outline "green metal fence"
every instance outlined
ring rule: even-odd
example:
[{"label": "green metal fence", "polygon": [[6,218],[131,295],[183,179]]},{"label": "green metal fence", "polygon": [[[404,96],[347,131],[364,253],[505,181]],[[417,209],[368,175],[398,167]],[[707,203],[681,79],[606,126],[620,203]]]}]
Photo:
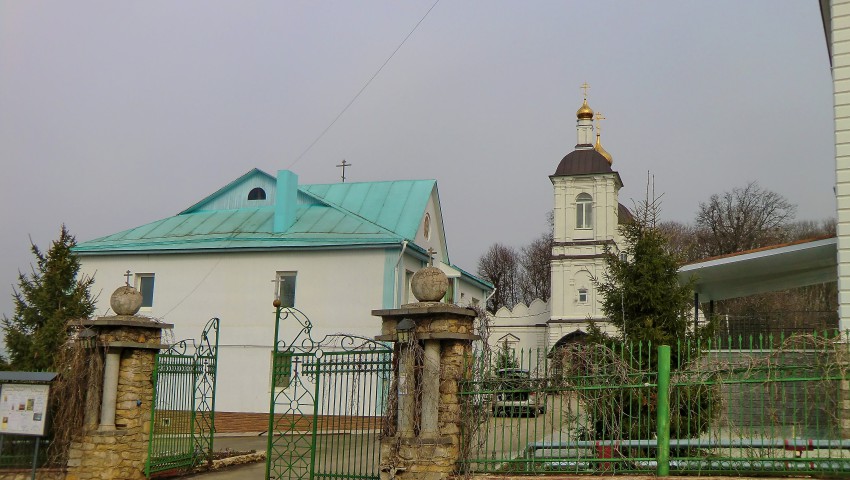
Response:
[{"label": "green metal fence", "polygon": [[379,479],[379,438],[392,370],[392,348],[369,339],[345,335],[329,335],[320,340],[311,338],[312,323],[303,313],[295,309],[277,309],[277,323],[287,322],[299,328],[299,333],[287,341],[279,340],[280,329],[276,328],[274,349],[272,353],[272,385],[267,452],[266,479],[307,480],[322,478]]},{"label": "green metal fence", "polygon": [[461,392],[464,426],[462,434],[469,449],[463,453],[463,467],[468,472],[579,473],[615,474],[622,473],[775,474],[850,474],[850,429],[842,429],[842,420],[850,420],[850,384],[847,369],[850,365],[850,350],[838,335],[817,335],[730,337],[708,341],[682,340],[660,347],[647,342],[577,343],[553,350],[512,350],[504,346],[468,359],[467,378]]},{"label": "green metal fence", "polygon": [[178,342],[165,351],[157,354],[153,374],[154,393],[148,456],[145,467],[145,473],[148,478],[165,472],[184,471],[212,461],[215,412],[215,396],[219,322],[219,318],[213,318],[205,326],[200,341],[186,340]]}]

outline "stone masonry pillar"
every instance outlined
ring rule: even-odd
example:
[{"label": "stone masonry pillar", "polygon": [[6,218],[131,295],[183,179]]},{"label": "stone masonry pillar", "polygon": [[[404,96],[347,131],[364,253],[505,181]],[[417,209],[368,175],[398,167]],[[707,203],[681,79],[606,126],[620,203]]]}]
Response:
[{"label": "stone masonry pillar", "polygon": [[[82,322],[88,337],[96,340],[90,344],[90,355],[105,355],[105,361],[101,400],[86,403],[100,406],[100,423],[96,411],[87,411],[84,431],[71,443],[66,480],[118,480],[141,480],[145,478],[144,468],[147,457],[150,428],[150,419],[154,390],[152,379],[156,352],[168,346],[161,343],[162,330],[171,329],[174,325],[157,322],[134,314],[139,310],[116,308],[115,299],[117,294],[131,295],[127,290],[132,287],[120,287],[113,295],[112,308],[118,315],[98,318]],[[89,386],[89,394],[102,390]]]},{"label": "stone masonry pillar", "polygon": [[[380,480],[440,480],[456,475],[462,449],[460,400],[459,395],[464,366],[471,354],[472,342],[480,337],[473,333],[476,314],[473,310],[435,301],[445,294],[445,288],[422,294],[422,277],[426,276],[426,281],[448,283],[440,270],[433,267],[428,267],[415,274],[412,283],[413,293],[421,302],[404,305],[400,309],[374,310],[373,315],[382,317],[382,333],[377,340],[398,342],[396,350],[399,359],[393,380],[397,386],[398,402],[389,401],[390,409],[397,405],[394,411],[387,412],[388,418],[395,424],[389,426],[381,440]],[[399,342],[398,325],[403,321],[409,326],[412,320],[414,327],[406,333],[414,335],[407,342]],[[412,416],[412,429],[406,418],[407,414]]]}]

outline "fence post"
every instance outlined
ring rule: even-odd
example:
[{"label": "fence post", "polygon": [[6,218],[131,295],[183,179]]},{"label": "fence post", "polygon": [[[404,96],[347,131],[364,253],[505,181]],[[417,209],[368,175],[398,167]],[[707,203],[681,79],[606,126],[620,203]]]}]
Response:
[{"label": "fence post", "polygon": [[669,456],[670,434],[669,395],[670,369],[670,346],[664,345],[658,346],[657,379],[657,419],[656,426],[657,448],[656,452],[657,470],[656,475],[660,477],[664,477],[669,475]]}]

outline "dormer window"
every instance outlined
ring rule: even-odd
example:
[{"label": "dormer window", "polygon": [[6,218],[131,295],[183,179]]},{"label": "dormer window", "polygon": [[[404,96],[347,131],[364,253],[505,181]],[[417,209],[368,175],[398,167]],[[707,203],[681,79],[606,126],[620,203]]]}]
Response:
[{"label": "dormer window", "polygon": [[576,198],[576,229],[591,229],[593,226],[593,200],[591,195],[586,193],[581,193]]},{"label": "dormer window", "polygon": [[249,192],[247,200],[266,200],[266,195],[265,190],[259,187],[255,187]]}]

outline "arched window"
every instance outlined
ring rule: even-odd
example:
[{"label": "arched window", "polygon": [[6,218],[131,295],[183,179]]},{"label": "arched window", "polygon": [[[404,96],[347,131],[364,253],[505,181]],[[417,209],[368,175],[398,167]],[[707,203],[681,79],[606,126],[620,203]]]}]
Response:
[{"label": "arched window", "polygon": [[591,229],[593,226],[593,206],[592,208],[593,200],[590,194],[582,193],[576,197],[576,228],[581,229]]},{"label": "arched window", "polygon": [[265,191],[261,188],[259,187],[255,187],[249,192],[248,196],[248,200],[264,200],[266,199],[266,195]]}]

